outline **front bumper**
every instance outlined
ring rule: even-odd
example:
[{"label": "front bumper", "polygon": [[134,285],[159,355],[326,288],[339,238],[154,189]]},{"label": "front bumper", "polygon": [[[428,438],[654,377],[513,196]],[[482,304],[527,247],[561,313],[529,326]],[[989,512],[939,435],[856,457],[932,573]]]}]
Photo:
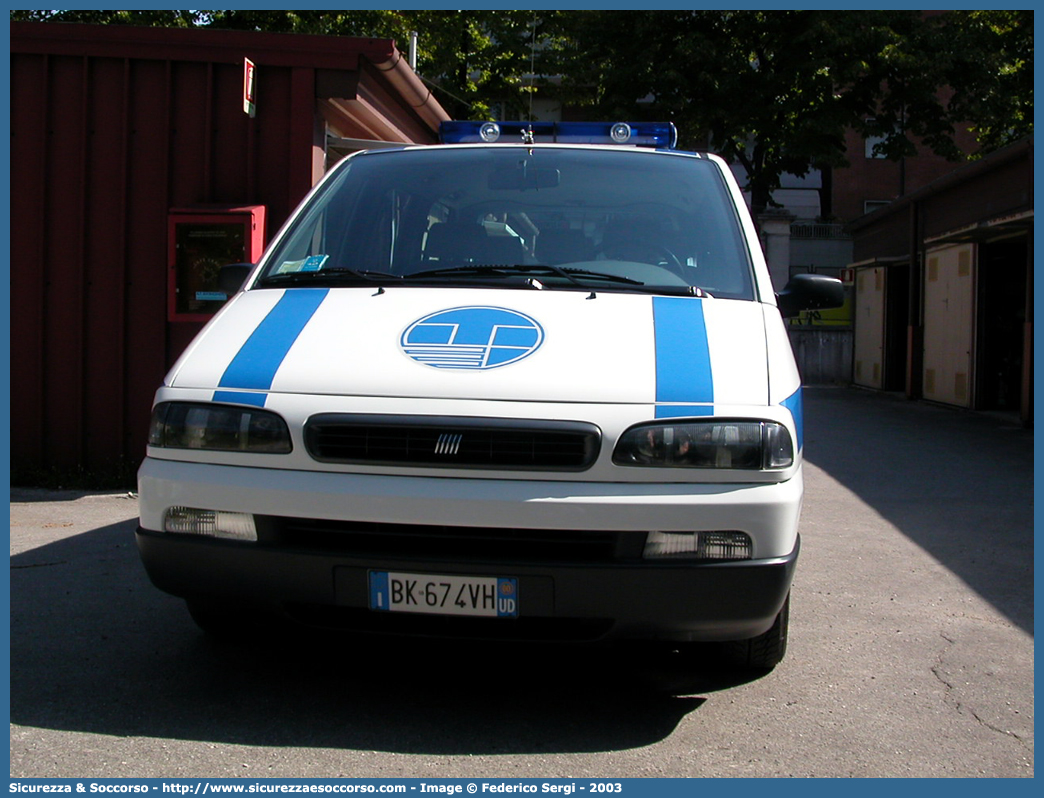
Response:
[{"label": "front bumper", "polygon": [[[790,482],[759,485],[656,485],[448,479],[295,472],[163,461],[149,458],[138,473],[141,521],[136,540],[148,575],[157,587],[178,597],[215,599],[275,607],[306,620],[373,631],[447,634],[483,637],[517,636],[592,639],[736,640],[753,637],[769,629],[789,590],[799,550],[796,528],[801,493],[800,474]],[[514,577],[519,581],[519,619],[444,618],[368,611],[368,571]],[[531,547],[526,554],[492,553],[490,549],[443,551],[438,544],[411,550],[372,542],[395,525],[420,533],[446,534],[446,529],[532,531],[537,537],[615,535],[615,554],[560,556]],[[649,531],[742,530],[752,535],[755,559],[730,563],[640,559],[645,533]],[[164,509],[175,505],[252,513],[278,526],[310,528],[308,536],[286,531],[251,544],[160,532]],[[367,545],[355,545],[361,525],[370,530]]]},{"label": "front bumper", "polygon": [[[450,562],[358,557],[302,550],[274,549],[151,532],[139,528],[136,537],[141,556],[151,581],[163,591],[187,598],[221,599],[297,613],[302,619],[391,633],[407,630],[404,615],[368,612],[368,570],[487,576],[508,576],[518,578],[520,607],[519,619],[439,618],[412,616],[409,631],[513,638],[521,621],[527,636],[545,636],[533,631],[541,622],[576,621],[576,637],[602,639],[733,640],[754,637],[769,628],[787,596],[798,557],[798,546],[787,556],[766,560],[716,563],[519,564]],[[336,614],[335,608],[353,611]]]}]

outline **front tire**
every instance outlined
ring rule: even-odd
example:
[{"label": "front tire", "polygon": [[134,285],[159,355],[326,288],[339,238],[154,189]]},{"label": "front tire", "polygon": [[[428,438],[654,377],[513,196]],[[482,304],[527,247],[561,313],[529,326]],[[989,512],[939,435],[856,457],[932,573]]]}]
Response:
[{"label": "front tire", "polygon": [[750,639],[729,642],[722,644],[721,659],[725,664],[751,669],[770,670],[782,661],[786,653],[789,627],[789,616],[790,594],[788,593],[783,605],[770,628],[762,634]]}]

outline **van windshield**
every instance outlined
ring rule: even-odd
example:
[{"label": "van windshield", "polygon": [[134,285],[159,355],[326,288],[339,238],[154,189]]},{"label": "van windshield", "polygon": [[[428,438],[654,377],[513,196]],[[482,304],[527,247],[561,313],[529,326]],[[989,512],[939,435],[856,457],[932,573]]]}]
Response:
[{"label": "van windshield", "polygon": [[697,290],[715,297],[753,299],[751,263],[735,207],[716,164],[692,155],[646,151],[503,145],[487,147],[435,146],[415,149],[367,152],[349,158],[309,203],[269,257],[258,287],[371,283],[427,285],[459,284],[681,293]]}]

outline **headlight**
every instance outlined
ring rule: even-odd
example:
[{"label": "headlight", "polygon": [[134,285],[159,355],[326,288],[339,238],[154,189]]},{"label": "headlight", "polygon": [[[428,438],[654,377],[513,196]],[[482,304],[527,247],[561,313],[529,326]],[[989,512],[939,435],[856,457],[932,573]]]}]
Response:
[{"label": "headlight", "polygon": [[684,468],[749,469],[754,470],[787,468],[794,463],[794,455],[792,439],[786,427],[776,422],[716,420],[642,425],[631,428],[622,435],[614,451],[613,462],[618,465]]},{"label": "headlight", "polygon": [[283,419],[273,413],[255,408],[203,403],[166,402],[158,404],[153,411],[148,441],[154,447],[262,453],[288,453],[292,449],[288,427]]}]

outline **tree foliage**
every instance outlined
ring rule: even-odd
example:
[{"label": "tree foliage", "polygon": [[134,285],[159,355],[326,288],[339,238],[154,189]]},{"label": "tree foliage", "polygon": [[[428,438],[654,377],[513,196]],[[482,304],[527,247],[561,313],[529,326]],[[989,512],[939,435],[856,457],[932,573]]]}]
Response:
[{"label": "tree foliage", "polygon": [[894,160],[915,153],[919,143],[950,159],[962,157],[953,137],[959,123],[973,124],[985,149],[997,146],[1032,131],[1032,12],[955,12],[933,16],[917,11],[585,11],[560,16],[558,33],[565,53],[562,69],[571,103],[589,105],[591,115],[611,118],[662,117],[678,124],[685,147],[713,149],[746,169],[754,207],[765,207],[784,173],[803,175],[814,167],[845,165],[845,133],[849,128],[879,139],[878,152]]},{"label": "tree foliage", "polygon": [[441,103],[454,118],[490,119],[496,106],[502,118],[527,118],[532,95],[557,98],[592,119],[666,119],[678,124],[682,148],[714,150],[745,167],[755,207],[765,207],[784,173],[802,175],[817,167],[844,164],[846,131],[853,128],[878,140],[879,153],[897,160],[924,146],[951,159],[963,156],[952,139],[958,124],[970,125],[985,153],[1033,132],[1033,11],[953,11],[931,15],[918,11],[590,11],[431,10],[269,11],[11,11],[12,19],[215,28],[391,38],[405,51],[410,31],[419,31],[418,73],[434,87]]},{"label": "tree foliage", "polygon": [[1033,133],[1033,10],[982,11],[954,11],[934,19],[946,58],[945,69],[940,77],[942,84],[953,88],[949,104],[951,116],[970,123],[984,152],[995,150]]}]

